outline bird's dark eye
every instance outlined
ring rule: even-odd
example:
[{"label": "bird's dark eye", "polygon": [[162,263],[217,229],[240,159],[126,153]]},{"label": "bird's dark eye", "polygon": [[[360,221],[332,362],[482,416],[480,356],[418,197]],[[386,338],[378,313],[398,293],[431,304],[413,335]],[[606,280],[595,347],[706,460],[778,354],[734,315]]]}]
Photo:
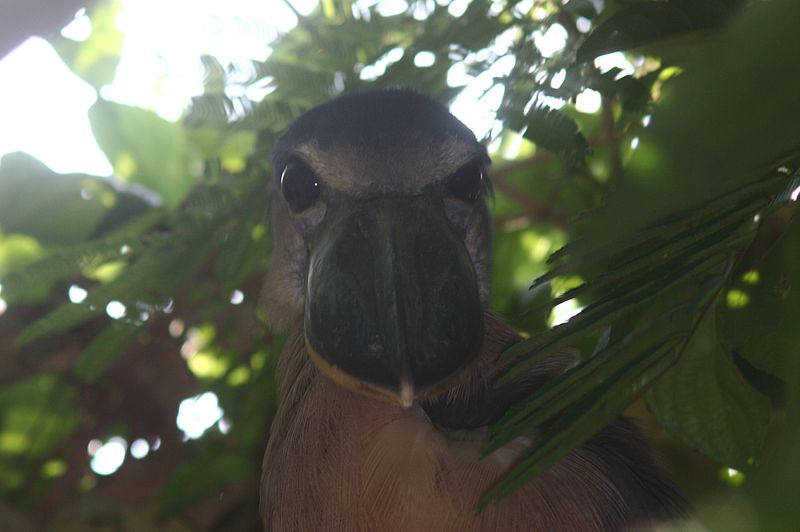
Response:
[{"label": "bird's dark eye", "polygon": [[292,212],[297,213],[304,211],[316,202],[318,198],[320,190],[319,181],[316,175],[308,165],[301,161],[297,160],[293,160],[286,165],[281,175],[281,191]]},{"label": "bird's dark eye", "polygon": [[479,196],[483,185],[484,173],[483,164],[479,161],[473,161],[459,168],[447,181],[447,188],[450,195],[459,199],[470,202],[475,201]]}]

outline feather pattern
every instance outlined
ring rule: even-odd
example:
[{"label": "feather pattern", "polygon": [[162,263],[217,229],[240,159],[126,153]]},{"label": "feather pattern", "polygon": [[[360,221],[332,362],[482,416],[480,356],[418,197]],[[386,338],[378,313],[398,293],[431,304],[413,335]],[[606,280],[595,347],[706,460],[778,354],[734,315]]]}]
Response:
[{"label": "feather pattern", "polygon": [[475,370],[463,384],[425,402],[405,409],[387,402],[367,398],[333,384],[314,367],[306,352],[302,332],[294,335],[283,352],[279,369],[279,384],[282,398],[265,455],[262,482],[261,509],[266,530],[496,530],[591,531],[648,529],[661,520],[684,513],[685,503],[674,485],[663,476],[639,431],[628,420],[620,419],[514,494],[477,514],[476,510],[481,496],[530,445],[535,445],[535,434],[519,438],[480,461],[480,451],[490,425],[522,394],[527,394],[573,362],[574,354],[564,352],[548,359],[519,380],[495,391],[490,384],[496,372],[493,362],[503,350],[520,338],[496,316],[485,314],[485,345]]}]

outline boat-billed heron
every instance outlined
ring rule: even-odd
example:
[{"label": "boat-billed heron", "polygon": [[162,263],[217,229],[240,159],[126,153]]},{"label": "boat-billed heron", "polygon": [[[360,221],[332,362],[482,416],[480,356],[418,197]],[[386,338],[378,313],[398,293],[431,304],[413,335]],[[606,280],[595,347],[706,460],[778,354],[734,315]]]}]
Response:
[{"label": "boat-billed heron", "polygon": [[529,394],[567,363],[556,355],[517,382],[495,389],[495,358],[520,337],[487,309],[491,272],[490,221],[486,201],[489,185],[487,152],[470,131],[438,103],[412,90],[391,90],[343,96],[300,115],[278,140],[273,154],[272,211],[275,256],[265,284],[265,299],[270,320],[292,332],[278,365],[280,402],[265,455],[261,489],[261,509],[266,530],[366,530],[451,531],[474,530],[610,530],[646,528],[681,508],[681,496],[661,473],[636,427],[620,419],[511,496],[477,513],[480,497],[536,439],[536,434],[521,438],[481,460],[480,451],[489,427],[515,401]]}]

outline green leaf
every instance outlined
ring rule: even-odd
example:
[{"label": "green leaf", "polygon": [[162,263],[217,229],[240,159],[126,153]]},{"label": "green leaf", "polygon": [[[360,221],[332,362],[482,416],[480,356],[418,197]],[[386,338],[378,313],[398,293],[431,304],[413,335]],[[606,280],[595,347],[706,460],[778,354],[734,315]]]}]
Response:
[{"label": "green leaf", "polygon": [[546,149],[558,154],[562,154],[571,164],[579,164],[589,152],[588,142],[580,132],[576,122],[562,111],[544,106],[533,107],[525,116],[509,114],[509,127],[523,131],[523,136]]},{"label": "green leaf", "polygon": [[800,228],[797,222],[793,220],[764,260],[753,265],[753,269],[746,272],[729,287],[726,300],[720,303],[720,325],[735,350],[757,368],[784,379],[790,374],[792,366],[791,361],[800,355],[800,298]]},{"label": "green leaf", "polygon": [[[800,100],[796,96],[800,81],[800,73],[786,70],[784,57],[800,55],[800,41],[794,38],[795,29],[792,22],[800,17],[800,3],[775,1],[768,3],[756,3],[744,10],[725,31],[699,53],[697,58],[684,72],[665,87],[661,103],[652,116],[652,124],[641,132],[639,146],[633,155],[618,188],[603,208],[576,227],[577,236],[599,248],[649,226],[656,220],[685,210],[702,208],[707,202],[773,174],[775,168],[800,152],[794,117],[800,115]],[[764,134],[752,135],[752,131],[762,129]],[[752,102],[769,102],[769,105],[757,105]],[[734,123],[738,127],[722,127]]]},{"label": "green leaf", "polygon": [[202,167],[203,159],[199,149],[192,144],[181,124],[167,121],[159,117],[155,112],[110,102],[100,99],[88,110],[93,132],[101,148],[113,165],[116,174],[126,181],[142,185],[158,193],[168,207],[175,207],[196,182]]},{"label": "green leaf", "polygon": [[[718,273],[719,268],[717,259],[711,259],[680,271],[680,275],[675,275],[647,290],[640,289],[640,294],[628,294],[628,298],[609,299],[615,311],[611,312],[596,308],[588,308],[583,311],[595,312],[601,321],[599,326],[583,313],[568,323],[536,336],[533,341],[523,342],[532,353],[512,367],[500,380],[499,385],[508,382],[509,378],[518,376],[553,352],[554,348],[560,348],[573,342],[578,334],[590,327],[594,328],[611,324],[618,328],[632,317],[639,319],[630,331],[617,332],[593,354],[571,370],[546,384],[531,397],[506,415],[496,428],[498,433],[492,437],[491,449],[526,431],[532,430],[582,396],[600,387],[609,376],[633,364],[642,353],[655,350],[658,345],[674,344],[677,340],[691,335],[695,309],[704,307],[708,297],[715,295],[725,277]],[[518,424],[515,434],[498,435],[507,428]],[[516,346],[502,354],[505,358],[516,351]]]},{"label": "green leaf", "polygon": [[686,305],[682,292],[676,290],[688,282],[697,284],[694,295],[702,294],[707,288],[697,281],[717,272],[721,261],[719,256],[712,254],[681,266],[671,268],[668,273],[650,277],[646,282],[637,283],[633,288],[614,291],[588,306],[578,315],[567,323],[557,326],[530,339],[522,341],[502,353],[499,362],[512,364],[500,380],[500,383],[506,382],[532,367],[549,354],[587,335],[628,316],[636,314],[641,308],[652,309],[652,301],[660,297],[677,301],[676,306]]},{"label": "green leaf", "polygon": [[649,1],[634,3],[618,11],[595,28],[579,48],[577,54],[577,61],[582,62],[613,51],[622,51],[654,44],[667,39],[717,27],[728,18],[741,2],[726,2],[695,0],[669,0],[665,1]]},{"label": "green leaf", "polygon": [[4,294],[14,298],[17,294],[42,285],[47,286],[54,281],[79,274],[84,271],[96,268],[109,261],[123,259],[127,255],[140,252],[144,247],[138,237],[164,218],[164,213],[159,209],[153,209],[146,214],[132,221],[123,227],[101,238],[55,250],[40,259],[21,268],[16,268],[2,277],[4,288]]},{"label": "green leaf", "polygon": [[572,402],[536,439],[536,445],[496,484],[485,494],[480,504],[482,508],[505,497],[554,464],[573,449],[587,440],[596,432],[618,417],[627,404],[641,392],[643,388],[666,369],[674,360],[669,355],[674,351],[675,343],[667,343],[652,347],[640,355],[636,362],[607,377],[600,388]]},{"label": "green leaf", "polygon": [[571,0],[563,6],[565,10],[579,16],[591,19],[595,18],[598,14],[598,11],[594,2],[590,0]]},{"label": "green leaf", "polygon": [[165,484],[158,499],[158,511],[160,515],[166,517],[177,513],[211,496],[216,496],[223,491],[229,484],[234,483],[253,481],[258,473],[248,456],[227,452],[201,456],[193,460],[188,460],[180,465],[172,474]]},{"label": "green leaf", "polygon": [[98,90],[105,85],[112,83],[121,57],[125,36],[118,26],[117,20],[122,8],[122,2],[115,1],[95,2],[87,5],[87,13],[91,21],[91,33],[85,41],[77,42],[61,37],[54,37],[52,41],[56,50],[65,62],[70,66],[71,70]]},{"label": "green leaf", "polygon": [[52,374],[43,374],[27,379],[18,381],[0,388],[0,458],[10,455],[25,456],[36,459],[44,457],[57,442],[71,433],[78,421],[78,415],[74,403],[74,394],[72,389],[67,387]]},{"label": "green leaf", "polygon": [[81,174],[57,174],[31,156],[21,152],[15,152],[4,156],[0,162],[0,226],[5,232],[25,234],[36,238],[45,243],[74,244],[116,228],[152,208],[159,202],[157,196],[139,187],[132,187],[109,179]]},{"label": "green leaf", "polygon": [[713,308],[707,312],[676,365],[657,381],[647,395],[647,403],[661,425],[692,447],[724,464],[740,469],[747,469],[759,452],[763,441],[770,413],[769,401],[750,386],[739,373],[731,359],[729,350],[721,343],[717,330],[716,312]]},{"label": "green leaf", "polygon": [[[612,325],[612,334],[596,353],[574,368],[540,388],[532,397],[511,409],[493,429],[486,452],[494,450],[520,435],[546,427],[537,446],[508,473],[486,496],[482,504],[503,497],[544,470],[611,420],[673,362],[693,333],[696,312],[703,310],[716,295],[730,270],[723,258],[726,252],[712,249],[708,254],[697,253],[683,264],[669,264],[650,273],[635,272],[650,280],[607,287],[604,297],[566,324],[519,344],[503,354],[502,359],[521,357],[502,378],[503,382],[536,364],[557,346],[568,345],[591,330]],[[625,323],[634,323],[631,329]]]},{"label": "green leaf", "polygon": [[128,349],[142,331],[143,327],[129,323],[117,321],[111,324],[90,343],[83,351],[74,368],[76,375],[86,380],[91,381],[95,380],[107,369]]},{"label": "green leaf", "polygon": [[128,266],[122,274],[107,284],[101,285],[90,291],[85,301],[79,304],[69,303],[62,305],[22,330],[17,337],[18,345],[26,345],[42,337],[66,331],[104,313],[107,304],[113,300],[119,301],[129,308],[135,308],[140,304],[152,306],[161,304],[167,298],[183,283],[190,279],[192,274],[216,244],[213,239],[208,239],[201,226],[191,233],[192,238],[184,241],[177,238],[166,240],[135,262]]}]

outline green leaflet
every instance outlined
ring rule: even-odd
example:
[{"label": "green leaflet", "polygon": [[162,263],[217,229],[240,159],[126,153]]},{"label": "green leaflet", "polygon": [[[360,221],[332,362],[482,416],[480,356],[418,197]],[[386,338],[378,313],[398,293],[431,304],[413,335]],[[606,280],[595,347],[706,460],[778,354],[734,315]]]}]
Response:
[{"label": "green leaflet", "polygon": [[91,381],[96,379],[115,362],[118,357],[134,342],[143,329],[141,325],[123,322],[113,322],[84,349],[75,365],[75,373],[80,377],[86,380]]},{"label": "green leaflet", "polygon": [[[544,332],[530,339],[518,343],[503,353],[500,359],[501,363],[507,361],[513,364],[499,383],[504,383],[528,369],[547,355],[585,335],[590,331],[598,329],[634,313],[657,297],[669,297],[669,290],[675,288],[688,280],[698,279],[716,269],[722,260],[717,256],[694,258],[694,262],[671,270],[669,276],[652,278],[629,290],[610,293],[604,298],[588,306],[575,318],[567,323]],[[534,355],[530,358],[524,358],[526,355]]]},{"label": "green leaflet", "polygon": [[[564,301],[582,296],[586,292],[603,293],[615,289],[623,293],[628,290],[634,290],[643,283],[649,283],[653,279],[671,275],[691,261],[695,262],[723,254],[727,251],[750,241],[754,227],[752,220],[752,210],[759,205],[754,202],[747,210],[736,210],[733,216],[723,216],[722,219],[701,229],[690,228],[677,237],[665,242],[658,241],[650,246],[650,252],[637,255],[634,251],[614,258],[620,263],[594,278],[591,283],[586,283],[568,291],[552,300],[551,305],[556,305]],[[633,259],[622,258],[633,255]]]},{"label": "green leaflet", "polygon": [[632,332],[619,334],[582,363],[544,385],[526,401],[513,408],[494,426],[484,456],[519,436],[545,428],[528,454],[513,466],[506,476],[483,497],[482,506],[507,495],[549,467],[619,415],[622,410],[682,355],[694,331],[697,313],[702,317],[727,276],[719,274],[719,260],[709,259],[660,289],[645,308],[634,306],[625,308],[620,315],[629,318],[634,311],[640,319]]},{"label": "green leaflet", "polygon": [[164,212],[160,210],[151,210],[150,212],[132,221],[120,229],[100,238],[88,242],[62,248],[52,252],[35,262],[10,273],[2,279],[5,293],[13,298],[15,293],[23,293],[30,287],[42,284],[46,285],[54,281],[78,274],[83,270],[95,268],[111,260],[123,259],[125,255],[140,252],[140,243],[139,236],[164,218]]},{"label": "green leaflet", "polygon": [[[555,301],[581,296],[586,308],[566,324],[519,343],[500,359],[509,365],[505,379],[520,374],[554,351],[610,326],[611,336],[607,345],[518,405],[494,427],[488,451],[522,434],[545,427],[538,444],[486,496],[484,503],[503,497],[546,468],[609,421],[682,355],[681,362],[655,385],[649,401],[662,422],[692,446],[728,464],[743,467],[758,454],[770,404],[744,381],[719,345],[709,350],[708,331],[714,328],[715,302],[735,269],[733,265],[754,239],[759,224],[754,215],[765,215],[788,202],[782,191],[791,180],[784,172],[775,173],[776,168],[797,155],[796,131],[786,111],[797,107],[796,78],[769,81],[769,107],[745,104],[763,96],[763,76],[777,77],[787,41],[795,43],[788,21],[800,16],[798,3],[772,2],[752,6],[677,79],[657,111],[618,187],[602,208],[585,216],[577,226],[577,239],[554,260],[554,268],[533,286],[563,275],[579,275],[587,283]],[[772,124],[754,146],[745,139],[745,129],[718,127],[732,120],[738,124]],[[735,91],[729,83],[713,98],[708,92],[731,78],[735,63],[736,72],[751,72],[751,77],[740,79]],[[673,329],[662,322],[669,316],[677,320]],[[676,350],[660,350],[678,340]]]},{"label": "green leaflet", "polygon": [[575,121],[566,114],[560,110],[541,105],[532,109],[524,115],[507,112],[508,126],[512,128],[523,132],[524,137],[548,150],[561,155],[571,164],[581,164],[589,152],[589,146],[587,140],[581,133]]},{"label": "green leaflet", "polygon": [[[133,225],[115,238],[123,238],[126,245],[130,237],[130,249],[125,254],[119,249],[109,249],[109,245],[118,243],[114,238],[75,249],[66,259],[77,261],[62,265],[54,272],[75,271],[87,265],[80,260],[92,259],[92,265],[97,263],[95,252],[104,251],[102,257],[116,252],[118,258],[129,261],[122,274],[106,284],[102,284],[90,291],[85,301],[79,304],[65,303],[21,331],[17,337],[17,344],[24,345],[48,335],[66,331],[104,313],[106,305],[113,300],[119,301],[128,307],[130,313],[138,314],[140,306],[151,310],[162,305],[181,286],[187,282],[213,249],[226,239],[231,228],[238,220],[230,215],[246,204],[246,213],[262,215],[262,211],[255,210],[254,202],[266,199],[259,181],[239,182],[241,195],[233,195],[231,183],[202,185],[195,188],[184,201],[182,208],[173,221],[173,229],[152,231],[153,222],[160,219],[156,214]],[[57,256],[42,259],[41,266],[34,265],[32,273],[44,276],[50,274],[49,264],[61,264]],[[22,281],[26,280],[25,273],[20,271]]]},{"label": "green leaflet", "polygon": [[652,347],[641,355],[634,363],[607,377],[600,388],[574,402],[535,440],[535,444],[527,454],[515,464],[511,471],[485,494],[481,502],[481,509],[508,495],[548,468],[618,416],[628,403],[640,393],[642,389],[673,363],[674,342]]},{"label": "green leaflet", "polygon": [[161,304],[180,283],[184,282],[206,257],[214,245],[214,241],[206,239],[204,234],[195,234],[192,240],[175,242],[170,241],[127,267],[119,277],[90,291],[85,301],[79,304],[66,303],[27,327],[18,334],[17,341],[20,345],[26,345],[42,337],[66,331],[94,317],[104,314],[106,306],[112,300],[120,301],[132,311],[141,303],[151,306]]},{"label": "green leaflet", "polygon": [[[786,188],[788,177],[779,173],[744,185],[697,208],[684,209],[670,216],[655,222],[650,226],[617,242],[596,242],[585,240],[576,240],[554,253],[547,261],[556,266],[533,282],[532,288],[559,276],[573,274],[587,267],[582,261],[591,256],[591,267],[597,274],[597,279],[615,283],[641,268],[662,263],[664,258],[695,252],[690,247],[697,244],[707,247],[702,241],[717,233],[731,232],[739,224],[744,232],[755,229],[753,216],[768,205],[775,195]],[[570,294],[576,298],[580,292]],[[586,290],[578,287],[575,292]]]}]

